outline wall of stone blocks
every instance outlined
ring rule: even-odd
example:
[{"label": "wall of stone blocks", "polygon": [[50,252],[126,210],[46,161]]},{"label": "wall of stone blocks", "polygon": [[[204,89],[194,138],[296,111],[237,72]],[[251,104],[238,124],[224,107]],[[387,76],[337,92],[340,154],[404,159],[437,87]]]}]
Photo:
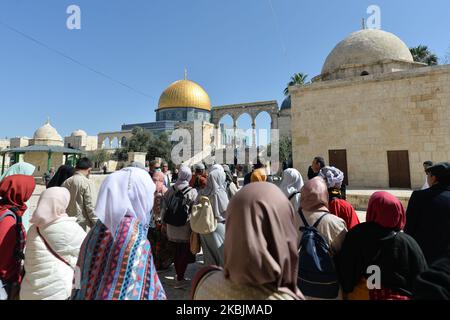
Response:
[{"label": "wall of stone blocks", "polygon": [[[32,153],[25,153],[23,157],[23,161],[33,164],[36,168],[34,174],[35,177],[42,177],[47,170],[48,162],[48,154],[43,152],[34,152]],[[52,155],[52,159],[51,166],[57,170],[63,163],[63,154],[57,154],[57,153]]]},{"label": "wall of stone blocks", "polygon": [[304,87],[291,88],[292,104],[292,127],[294,164],[305,176],[314,156],[321,155],[328,161],[328,150],[339,149],[346,149],[350,187],[389,188],[389,180],[387,151],[409,150],[411,182],[413,188],[420,188],[425,180],[422,163],[428,159],[437,162],[450,160],[450,65],[445,66],[427,67],[413,70],[382,75],[371,79],[356,78],[345,80],[320,82]]}]

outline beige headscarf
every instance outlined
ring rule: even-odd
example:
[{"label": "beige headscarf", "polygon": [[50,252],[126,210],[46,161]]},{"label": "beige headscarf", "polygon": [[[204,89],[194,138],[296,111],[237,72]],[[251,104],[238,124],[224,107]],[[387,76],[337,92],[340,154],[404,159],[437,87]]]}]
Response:
[{"label": "beige headscarf", "polygon": [[69,204],[70,200],[70,195],[69,191],[65,188],[59,187],[53,187],[46,190],[41,194],[37,207],[30,220],[30,223],[35,225],[39,227],[46,225],[57,220],[62,217],[67,217],[66,210]]},{"label": "beige headscarf", "polygon": [[226,278],[237,284],[270,287],[274,290],[287,293],[298,299],[304,299],[297,286],[298,258],[297,250],[298,242],[298,235],[294,225],[294,209],[284,194],[273,184],[262,182],[248,184],[232,198],[229,204],[224,247],[225,259],[224,269]]},{"label": "beige headscarf", "polygon": [[301,208],[305,211],[313,212],[318,211],[328,211],[328,199],[329,199],[327,186],[323,178],[319,177],[315,177],[307,182],[304,186],[301,191]]}]

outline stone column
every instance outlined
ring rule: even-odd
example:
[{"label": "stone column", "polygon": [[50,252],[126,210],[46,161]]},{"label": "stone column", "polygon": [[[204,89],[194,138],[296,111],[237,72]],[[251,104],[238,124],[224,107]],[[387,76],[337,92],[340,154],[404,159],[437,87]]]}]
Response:
[{"label": "stone column", "polygon": [[255,148],[256,148],[256,123],[255,118],[252,118],[252,147]]},{"label": "stone column", "polygon": [[237,145],[236,142],[237,136],[236,138],[237,124],[235,119],[233,119],[233,140],[232,138],[233,144],[233,150],[236,150]]}]

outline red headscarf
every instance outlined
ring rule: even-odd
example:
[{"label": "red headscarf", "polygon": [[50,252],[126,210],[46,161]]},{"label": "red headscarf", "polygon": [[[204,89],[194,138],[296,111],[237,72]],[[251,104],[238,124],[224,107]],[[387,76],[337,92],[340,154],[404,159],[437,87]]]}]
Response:
[{"label": "red headscarf", "polygon": [[402,204],[396,197],[389,193],[385,192],[375,192],[371,197],[368,205],[366,221],[369,222],[375,222],[383,227],[391,229],[399,230],[403,230],[406,223],[406,219],[405,210]]},{"label": "red headscarf", "polygon": [[13,175],[4,179],[0,184],[0,213],[1,213],[14,207],[18,209],[15,216],[21,217],[27,209],[26,201],[28,201],[31,197],[36,185],[35,180],[32,176],[22,175]]}]

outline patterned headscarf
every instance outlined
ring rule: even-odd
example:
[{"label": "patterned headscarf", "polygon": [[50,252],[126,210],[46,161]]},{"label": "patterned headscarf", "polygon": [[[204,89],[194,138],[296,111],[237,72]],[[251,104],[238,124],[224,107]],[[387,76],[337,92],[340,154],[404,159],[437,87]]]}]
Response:
[{"label": "patterned headscarf", "polygon": [[326,183],[328,188],[335,188],[340,189],[342,185],[342,183],[344,179],[344,173],[340,170],[334,167],[328,166],[326,166],[320,170],[319,175],[321,177],[325,180]]}]

